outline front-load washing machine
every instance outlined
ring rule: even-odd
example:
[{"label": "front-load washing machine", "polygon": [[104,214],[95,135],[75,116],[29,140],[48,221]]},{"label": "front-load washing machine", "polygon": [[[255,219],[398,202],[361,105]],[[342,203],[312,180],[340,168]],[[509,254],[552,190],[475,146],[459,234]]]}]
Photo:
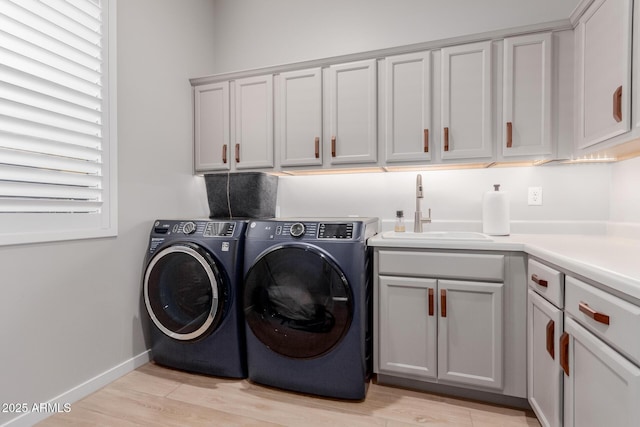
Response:
[{"label": "front-load washing machine", "polygon": [[246,359],[244,327],[240,309],[240,290],[246,221],[226,220],[157,220],[151,230],[143,277],[143,297],[150,320],[151,356],[156,363],[183,370],[225,377],[246,378]]},{"label": "front-load washing machine", "polygon": [[246,326],[248,377],[254,382],[289,390],[330,397],[359,400],[365,397],[371,371],[372,327],[371,317],[372,293],[372,268],[371,253],[366,240],[377,232],[379,221],[375,218],[332,219],[255,220],[249,222],[246,235],[243,303]]}]

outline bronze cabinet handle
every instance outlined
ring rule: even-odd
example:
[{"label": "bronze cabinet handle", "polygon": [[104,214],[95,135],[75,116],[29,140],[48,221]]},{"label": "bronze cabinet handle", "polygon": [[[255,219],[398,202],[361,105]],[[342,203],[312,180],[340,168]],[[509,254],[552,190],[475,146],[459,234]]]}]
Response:
[{"label": "bronze cabinet handle", "polygon": [[319,158],[320,152],[320,139],[319,137],[315,137],[314,146],[315,159]]},{"label": "bronze cabinet handle", "polygon": [[332,157],[336,157],[336,137],[334,136],[332,136],[331,141],[331,155]]},{"label": "bronze cabinet handle", "polygon": [[241,144],[237,143],[235,145],[235,159],[236,163],[239,163],[240,161],[240,145]]},{"label": "bronze cabinet handle", "polygon": [[560,359],[559,363],[566,375],[569,376],[569,339],[570,337],[568,333],[564,332],[561,337],[559,342],[560,346]]},{"label": "bronze cabinet handle", "polygon": [[428,153],[429,151],[429,131],[428,129],[424,129],[423,134],[423,149],[424,153]]},{"label": "bronze cabinet handle", "polygon": [[434,313],[434,289],[430,288],[428,290],[428,315],[433,317]]},{"label": "bronze cabinet handle", "polygon": [[227,144],[224,144],[222,148],[222,160],[225,165],[227,162]]},{"label": "bronze cabinet handle", "polygon": [[616,122],[622,122],[622,86],[619,86],[615,91],[613,95],[613,117]]},{"label": "bronze cabinet handle", "polygon": [[607,325],[611,324],[610,323],[610,317],[603,313],[596,311],[590,307],[587,303],[581,302],[579,304],[579,311],[583,313],[597,322]]},{"label": "bronze cabinet handle", "polygon": [[548,281],[543,279],[537,278],[539,277],[535,274],[532,274],[531,279],[533,282],[542,287],[547,287],[548,285]]},{"label": "bronze cabinet handle", "polygon": [[506,125],[506,147],[508,148],[512,148],[513,142],[513,129],[512,122],[507,122]]},{"label": "bronze cabinet handle", "polygon": [[449,151],[449,128],[445,126],[443,131],[444,133],[444,151]]},{"label": "bronze cabinet handle", "polygon": [[445,318],[446,316],[447,318],[446,299],[446,291],[447,290],[443,289],[440,291],[440,295],[441,303],[440,301],[441,307],[441,317]]},{"label": "bronze cabinet handle", "polygon": [[555,359],[554,341],[555,337],[554,338],[555,330],[555,322],[552,320],[550,320],[547,325],[546,328],[546,348],[548,352],[552,359]]}]

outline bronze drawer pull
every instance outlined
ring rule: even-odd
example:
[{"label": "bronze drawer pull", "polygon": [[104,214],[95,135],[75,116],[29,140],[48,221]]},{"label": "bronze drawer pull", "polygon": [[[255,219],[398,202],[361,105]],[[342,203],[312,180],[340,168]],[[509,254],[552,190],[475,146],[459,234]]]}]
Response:
[{"label": "bronze drawer pull", "polygon": [[315,137],[314,145],[315,147],[315,151],[314,151],[316,160],[318,157],[319,159],[320,152],[319,154],[320,146],[320,139],[319,137]]},{"label": "bronze drawer pull", "polygon": [[508,148],[512,148],[513,141],[512,122],[507,122],[506,125],[506,147]]},{"label": "bronze drawer pull", "polygon": [[560,346],[560,365],[567,376],[569,376],[569,339],[570,337],[568,333],[564,332],[561,337],[559,342]]},{"label": "bronze drawer pull", "polygon": [[550,320],[547,325],[546,330],[546,348],[548,352],[552,359],[555,359],[554,341],[555,337],[554,335],[555,333],[555,322],[552,320]]},{"label": "bronze drawer pull", "polygon": [[239,163],[240,161],[240,144],[238,143],[236,144],[235,145],[235,159],[236,163]]},{"label": "bronze drawer pull", "polygon": [[428,129],[424,129],[423,134],[423,149],[424,153],[428,153],[429,151],[429,131]]},{"label": "bronze drawer pull", "polygon": [[613,95],[613,117],[616,122],[622,122],[622,86],[619,86],[616,90]]},{"label": "bronze drawer pull", "polygon": [[441,317],[445,318],[447,317],[446,298],[446,290],[444,289],[443,288],[440,292],[441,296],[440,294],[441,303],[440,301],[441,307]]},{"label": "bronze drawer pull", "polygon": [[539,277],[535,274],[532,274],[531,279],[533,282],[542,287],[547,287],[548,285],[548,281],[543,279],[537,278]]},{"label": "bronze drawer pull", "polygon": [[334,135],[331,139],[331,156],[335,158],[336,156],[336,138]]},{"label": "bronze drawer pull", "polygon": [[608,325],[610,324],[610,317],[604,313],[598,312],[594,310],[587,304],[583,302],[579,302],[579,311],[583,313],[597,322]]},{"label": "bronze drawer pull", "polygon": [[449,151],[449,129],[448,127],[444,127],[444,151]]},{"label": "bronze drawer pull", "polygon": [[429,316],[433,316],[434,314],[434,289],[430,288],[428,290],[428,312]]}]

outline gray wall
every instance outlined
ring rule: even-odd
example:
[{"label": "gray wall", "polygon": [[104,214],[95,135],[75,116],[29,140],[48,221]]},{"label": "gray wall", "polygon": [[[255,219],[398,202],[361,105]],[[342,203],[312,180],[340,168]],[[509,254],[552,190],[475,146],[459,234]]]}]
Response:
[{"label": "gray wall", "polygon": [[[208,216],[203,178],[192,176],[192,102],[188,78],[209,73],[214,67],[212,43],[213,35],[213,2],[209,0],[119,0],[118,5],[118,130],[119,231],[118,238],[0,247],[1,292],[0,297],[0,402],[40,403],[48,401],[145,351],[139,303],[142,262],[152,221],[157,217]],[[0,425],[16,415],[0,413]]]},{"label": "gray wall", "polygon": [[568,18],[579,0],[337,0],[215,0],[215,36],[214,41],[216,64],[213,73],[228,72],[296,62],[456,37],[501,29],[542,23]]}]

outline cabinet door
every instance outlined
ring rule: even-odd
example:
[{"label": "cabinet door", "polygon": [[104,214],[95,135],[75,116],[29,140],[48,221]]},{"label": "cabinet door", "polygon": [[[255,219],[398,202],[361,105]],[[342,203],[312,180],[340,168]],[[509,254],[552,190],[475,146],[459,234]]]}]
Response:
[{"label": "cabinet door", "polygon": [[235,142],[234,153],[236,169],[269,168],[274,166],[273,157],[273,79],[272,75],[239,79],[235,81]]},{"label": "cabinet door", "polygon": [[491,82],[492,77],[491,60],[491,42],[480,42],[441,49],[441,55],[442,83],[441,88],[441,149],[443,159],[457,159],[490,158],[493,154],[493,150]]},{"label": "cabinet door", "polygon": [[432,379],[436,377],[437,355],[436,347],[437,339],[437,301],[435,297],[436,280],[430,279],[408,278],[379,276],[380,292],[379,315],[379,353],[380,359],[379,368],[381,373],[398,374],[418,379],[428,378]]},{"label": "cabinet door", "polygon": [[440,299],[438,345],[438,376],[441,380],[500,389],[503,384],[503,283],[467,282],[462,281],[438,280],[438,295]]},{"label": "cabinet door", "polygon": [[564,373],[565,400],[564,415],[565,427],[597,427],[606,426],[627,427],[638,426],[640,421],[640,369],[570,318],[565,317],[565,330],[568,335],[568,350],[566,359],[568,363],[568,373]]},{"label": "cabinet door", "polygon": [[279,132],[278,145],[280,149],[280,165],[285,166],[309,166],[322,164],[321,142],[322,138],[322,76],[320,67],[315,69],[287,72],[280,74],[279,103]]},{"label": "cabinet door", "polygon": [[552,40],[550,32],[509,38],[504,39],[503,112],[503,130],[502,153],[503,157],[514,156],[548,156],[552,154],[551,128],[551,60]]},{"label": "cabinet door", "polygon": [[385,59],[386,100],[385,105],[385,148],[386,162],[426,161],[431,159],[429,144],[430,140],[429,136],[431,124],[431,52],[426,52],[416,53],[389,57]]},{"label": "cabinet door", "polygon": [[528,353],[527,359],[528,399],[542,426],[547,427],[558,427],[562,425],[562,402],[563,379],[559,361],[558,343],[563,330],[563,312],[530,289],[528,295],[527,323]]},{"label": "cabinet door", "polygon": [[577,147],[582,149],[626,132],[630,129],[630,110],[631,36],[632,0],[596,0],[587,10],[580,20],[575,31],[576,65],[576,137]]},{"label": "cabinet door", "polygon": [[329,85],[330,131],[330,142],[331,164],[366,163],[373,163],[377,161],[377,83],[376,60],[369,60],[359,62],[328,67]]},{"label": "cabinet door", "polygon": [[230,113],[229,82],[222,82],[194,87],[194,110],[195,114],[194,133],[194,143],[195,171],[229,170],[230,166],[228,149],[230,140]]}]

